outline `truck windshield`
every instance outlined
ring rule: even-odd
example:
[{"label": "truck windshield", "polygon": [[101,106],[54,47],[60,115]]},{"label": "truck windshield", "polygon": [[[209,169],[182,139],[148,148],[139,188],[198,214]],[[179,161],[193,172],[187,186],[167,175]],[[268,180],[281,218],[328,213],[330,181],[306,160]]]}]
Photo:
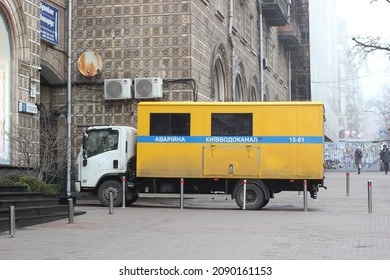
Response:
[{"label": "truck windshield", "polygon": [[118,149],[118,131],[109,129],[106,130],[91,130],[88,135],[86,148],[87,152],[87,156],[90,157],[109,151],[116,150]]}]

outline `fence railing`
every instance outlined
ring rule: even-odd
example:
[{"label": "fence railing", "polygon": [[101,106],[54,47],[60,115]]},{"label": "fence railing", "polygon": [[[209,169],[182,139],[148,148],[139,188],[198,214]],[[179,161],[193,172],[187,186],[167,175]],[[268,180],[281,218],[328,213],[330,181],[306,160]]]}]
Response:
[{"label": "fence railing", "polygon": [[379,155],[382,145],[382,143],[375,141],[369,141],[365,142],[359,141],[347,141],[337,143],[325,142],[325,148],[324,163],[326,171],[330,172],[335,171],[357,171],[357,166],[355,165],[354,152],[358,147],[363,151],[362,166],[362,171],[381,171],[382,165]]}]

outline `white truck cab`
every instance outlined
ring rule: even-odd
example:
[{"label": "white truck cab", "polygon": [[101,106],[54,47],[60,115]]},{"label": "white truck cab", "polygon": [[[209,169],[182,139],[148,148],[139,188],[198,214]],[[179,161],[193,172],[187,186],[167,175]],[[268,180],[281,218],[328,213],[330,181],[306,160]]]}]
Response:
[{"label": "white truck cab", "polygon": [[[136,135],[137,131],[135,128],[123,126],[96,126],[87,129],[86,134],[83,138],[83,143],[82,148],[77,158],[78,177],[76,181],[76,191],[97,191],[100,200],[104,203],[108,197],[108,191],[114,191],[114,201],[119,191],[115,186],[121,183],[120,178],[126,175],[129,160],[135,156]],[[102,186],[106,186],[105,190],[102,190]],[[108,181],[111,187],[107,187]]]}]

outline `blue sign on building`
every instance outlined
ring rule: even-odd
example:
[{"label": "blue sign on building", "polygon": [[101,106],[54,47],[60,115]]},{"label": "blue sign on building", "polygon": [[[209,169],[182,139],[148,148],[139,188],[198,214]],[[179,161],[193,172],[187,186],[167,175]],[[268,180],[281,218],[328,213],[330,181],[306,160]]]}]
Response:
[{"label": "blue sign on building", "polygon": [[53,44],[58,45],[58,9],[55,7],[45,2],[41,1],[40,8],[41,12],[40,21],[40,35],[41,39]]}]

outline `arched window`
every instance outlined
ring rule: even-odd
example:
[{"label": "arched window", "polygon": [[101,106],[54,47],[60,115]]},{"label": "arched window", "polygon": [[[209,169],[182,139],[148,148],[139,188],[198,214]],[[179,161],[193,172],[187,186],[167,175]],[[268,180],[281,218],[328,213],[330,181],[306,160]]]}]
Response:
[{"label": "arched window", "polygon": [[252,86],[250,91],[249,100],[247,101],[256,101],[256,90],[254,86]]},{"label": "arched window", "polygon": [[242,62],[240,62],[239,64],[238,62],[237,68],[235,82],[235,92],[234,97],[235,95],[235,101],[246,101],[249,99],[248,94],[248,90],[246,84],[245,71]]},{"label": "arched window", "polygon": [[217,59],[215,62],[214,71],[214,85],[215,101],[224,101],[225,99],[225,94],[226,90],[225,85],[225,73],[221,59]]},{"label": "arched window", "polygon": [[217,44],[214,49],[212,57],[211,73],[211,77],[212,81],[211,82],[213,94],[211,96],[212,101],[225,101],[229,99],[229,95],[227,85],[227,58],[225,49],[223,44]]},{"label": "arched window", "polygon": [[243,101],[243,91],[244,91],[242,78],[241,75],[237,75],[236,77],[235,92],[236,101]]},{"label": "arched window", "polygon": [[11,148],[10,144],[11,124],[11,81],[12,77],[11,60],[11,42],[10,38],[9,29],[4,16],[0,10],[0,40],[1,44],[0,53],[0,164],[5,164],[9,165],[11,161]]},{"label": "arched window", "polygon": [[258,80],[256,75],[255,74],[252,78],[248,100],[249,101],[255,102],[256,101],[261,100],[261,97],[259,97],[258,90]]},{"label": "arched window", "polygon": [[270,89],[268,84],[266,85],[265,86],[265,90],[264,94],[263,99],[264,102],[271,101],[270,96]]}]

